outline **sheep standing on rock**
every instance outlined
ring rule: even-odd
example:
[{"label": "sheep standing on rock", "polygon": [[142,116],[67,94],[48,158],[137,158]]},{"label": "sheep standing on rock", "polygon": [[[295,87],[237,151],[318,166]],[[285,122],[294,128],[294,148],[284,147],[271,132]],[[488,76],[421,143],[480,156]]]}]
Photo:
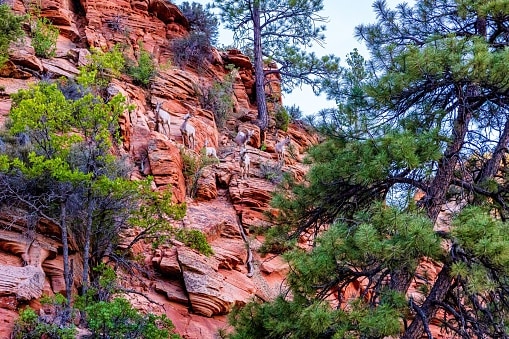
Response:
[{"label": "sheep standing on rock", "polygon": [[278,156],[278,162],[283,165],[284,165],[285,161],[285,151],[286,147],[290,142],[291,141],[289,136],[286,137],[286,138],[276,143],[275,148],[276,152]]},{"label": "sheep standing on rock", "polygon": [[184,121],[180,128],[180,129],[182,136],[184,145],[189,148],[194,150],[195,146],[195,130],[194,126],[190,123],[188,121],[191,117],[191,113],[187,113],[184,117]]},{"label": "sheep standing on rock", "polygon": [[215,157],[219,162],[219,159],[217,155],[216,149],[213,147],[209,147],[208,144],[208,139],[206,139],[205,142],[205,153],[207,157]]},{"label": "sheep standing on rock", "polygon": [[[170,126],[170,113],[161,108],[162,104],[161,102],[157,102],[155,111],[156,115],[156,120],[158,125],[158,129],[160,133],[166,134],[169,138],[170,136],[171,129]],[[167,132],[166,130],[167,127]]]},{"label": "sheep standing on rock", "polygon": [[241,179],[245,179],[249,177],[250,163],[250,158],[245,147],[243,147],[240,152],[240,177]]}]

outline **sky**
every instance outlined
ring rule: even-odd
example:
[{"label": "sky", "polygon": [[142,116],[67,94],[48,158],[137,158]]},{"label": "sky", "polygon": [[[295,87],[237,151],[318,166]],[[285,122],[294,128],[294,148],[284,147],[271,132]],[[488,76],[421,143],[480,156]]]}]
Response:
[{"label": "sky", "polygon": [[[327,29],[325,32],[326,40],[323,48],[318,46],[312,50],[319,56],[329,54],[333,54],[341,58],[342,65],[346,59],[346,55],[356,47],[367,60],[369,57],[366,47],[354,38],[354,29],[358,24],[374,23],[376,18],[372,5],[375,0],[323,0],[324,10],[318,14],[328,17]],[[301,89],[297,88],[290,94],[284,94],[283,99],[283,105],[288,106],[297,105],[305,115],[313,114],[324,108],[336,107],[334,101],[328,101],[324,96],[316,97],[308,86]],[[233,45],[232,33],[220,28],[219,44],[224,45]],[[405,2],[412,3],[412,0],[385,0],[390,8],[395,8],[398,3]],[[192,0],[188,2],[198,2],[204,4],[211,2],[211,0]]]}]

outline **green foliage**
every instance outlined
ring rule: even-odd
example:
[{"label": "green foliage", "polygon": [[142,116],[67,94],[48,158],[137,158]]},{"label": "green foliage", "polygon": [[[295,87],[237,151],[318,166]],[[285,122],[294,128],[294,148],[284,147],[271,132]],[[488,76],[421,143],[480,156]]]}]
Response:
[{"label": "green foliage", "polygon": [[290,121],[290,116],[284,106],[278,106],[275,113],[276,128],[287,132]]},{"label": "green foliage", "polygon": [[[400,319],[407,311],[407,302],[404,295],[389,288],[389,282],[372,281],[375,276],[386,276],[395,269],[411,270],[416,268],[420,258],[440,258],[443,252],[439,237],[434,233],[429,220],[423,216],[400,212],[380,204],[371,211],[357,215],[354,223],[338,222],[325,231],[310,252],[298,248],[288,252],[285,256],[291,268],[287,280],[291,288],[292,299],[280,298],[273,302],[261,304],[250,303],[241,311],[233,314],[230,320],[236,331],[232,338],[250,338],[265,337],[269,338],[292,337],[313,337],[332,336],[340,338],[347,337],[367,337],[371,338],[400,335],[402,329]],[[332,309],[326,300],[332,293],[329,289],[356,280],[363,281],[364,288],[376,294],[366,302],[362,296],[348,298],[340,309]]]},{"label": "green foliage", "polygon": [[[289,91],[302,84],[308,84],[318,91],[320,79],[337,76],[339,59],[332,55],[318,57],[313,53],[307,53],[303,50],[313,42],[323,43],[325,39],[324,35],[326,18],[317,14],[323,9],[323,0],[287,1],[268,0],[251,2],[228,0],[230,1],[214,0],[214,6],[220,10],[220,18],[226,29],[233,31],[235,44],[245,52],[252,50],[257,45],[253,42],[256,30],[259,34],[262,50],[254,53],[277,63],[282,77],[283,90]],[[261,15],[259,21],[255,20],[255,11]],[[254,62],[263,62],[262,58],[255,58]]]},{"label": "green foliage", "polygon": [[223,128],[227,120],[233,115],[234,103],[233,97],[234,93],[233,86],[238,71],[231,66],[229,73],[220,81],[214,80],[212,86],[208,87],[204,87],[200,90],[202,94],[199,96],[201,107],[211,110],[214,114],[216,124],[219,129]]},{"label": "green foliage", "polygon": [[181,337],[173,333],[174,327],[173,322],[164,315],[158,316],[151,314],[144,314],[133,308],[127,299],[114,295],[121,291],[118,290],[116,282],[117,277],[113,269],[103,264],[93,269],[99,274],[96,284],[91,287],[84,296],[79,297],[76,303],[76,307],[85,313],[85,322],[94,337],[109,338],[134,338],[158,339],[169,338],[176,339]]},{"label": "green foliage", "polygon": [[152,58],[149,52],[144,49],[142,45],[140,45],[140,49],[136,65],[128,65],[127,69],[127,73],[133,78],[135,82],[145,87],[147,87],[153,79],[157,73],[156,64]]},{"label": "green foliage", "polygon": [[[254,302],[249,303],[241,310],[235,308],[229,316],[230,323],[235,326],[236,332],[228,337],[232,339],[263,338],[282,338],[291,336],[297,338],[319,338],[321,333],[325,333],[326,327],[339,320],[340,311],[333,311],[328,304],[319,302],[307,305],[302,304],[303,300],[287,301],[279,297],[271,303],[264,303],[262,304]],[[301,306],[306,309],[305,316],[300,317],[298,311]]]},{"label": "green foliage", "polygon": [[203,168],[211,164],[217,163],[215,162],[218,160],[212,157],[208,157],[203,153],[197,155],[192,152],[188,152],[184,149],[181,149],[180,153],[182,158],[183,164],[183,174],[186,181],[187,194],[191,197],[195,197],[196,193],[198,181],[201,176]]},{"label": "green foliage", "polygon": [[27,17],[17,15],[13,13],[9,5],[5,4],[0,4],[0,68],[8,59],[8,50],[11,43],[23,37],[24,33],[22,29],[22,23]]},{"label": "green foliage", "polygon": [[[465,282],[467,290],[471,293],[484,293],[487,291],[494,291],[497,287],[497,280],[500,275],[504,276],[509,274],[509,252],[508,248],[509,240],[506,230],[507,225],[503,222],[495,219],[485,210],[479,207],[468,207],[459,214],[454,220],[452,234],[455,240],[465,253],[467,257],[472,258],[467,261],[457,261],[453,267],[453,274],[462,278]],[[498,274],[494,276],[490,270],[497,269]]]},{"label": "green foliage", "polygon": [[86,87],[93,86],[105,87],[109,82],[111,78],[119,77],[125,66],[125,60],[123,54],[119,45],[115,45],[110,51],[106,52],[96,48],[92,48],[89,63],[80,69],[80,73],[77,77],[78,83]]},{"label": "green foliage", "polygon": [[56,56],[56,43],[59,33],[58,27],[53,26],[51,22],[47,18],[43,17],[38,17],[31,23],[31,28],[32,46],[34,47],[35,53],[38,57],[49,58]]},{"label": "green foliage", "polygon": [[176,231],[175,238],[183,243],[187,246],[198,251],[199,252],[207,256],[214,254],[214,253],[210,245],[207,241],[206,237],[201,231],[193,229],[178,229]]},{"label": "green foliage", "polygon": [[20,311],[18,320],[16,320],[12,335],[12,339],[37,339],[41,338],[60,339],[74,339],[78,332],[74,325],[59,326],[58,324],[51,323],[47,323],[39,318],[34,310],[28,307]]},{"label": "green foliage", "polygon": [[[77,100],[67,100],[55,84],[41,83],[26,90],[21,90],[13,96],[13,105],[9,116],[11,121],[10,134],[28,133],[31,142],[35,147],[37,153],[49,158],[59,157],[66,158],[69,154],[72,145],[82,141],[84,136],[89,142],[93,142],[104,151],[112,145],[112,135],[118,142],[118,117],[125,108],[123,96],[116,96],[106,103],[100,98],[89,93]],[[79,129],[82,134],[71,133],[71,127]]]},{"label": "green foliage", "polygon": [[153,192],[150,187],[151,178],[149,178],[138,186],[143,199],[138,209],[133,212],[129,220],[129,224],[140,229],[139,233],[131,242],[128,247],[130,247],[140,240],[150,240],[154,249],[175,235],[175,229],[169,221],[169,219],[178,220],[182,219],[186,213],[186,203],[174,204],[172,201],[172,194],[170,190],[162,192]]},{"label": "green foliage", "polygon": [[[129,302],[123,298],[117,297],[110,301],[101,301],[89,304],[83,309],[87,315],[86,319],[89,330],[96,336],[111,338],[151,338],[155,339],[170,338],[170,333],[174,328],[173,324],[166,316],[143,315],[131,306]],[[172,334],[171,338],[176,338]]]}]

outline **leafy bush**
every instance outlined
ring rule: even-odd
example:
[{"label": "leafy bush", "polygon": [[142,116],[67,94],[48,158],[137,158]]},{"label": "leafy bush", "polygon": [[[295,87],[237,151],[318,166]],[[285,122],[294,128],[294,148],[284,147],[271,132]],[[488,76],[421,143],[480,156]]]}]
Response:
[{"label": "leafy bush", "polygon": [[207,241],[206,237],[201,231],[193,229],[178,229],[176,233],[176,237],[175,238],[183,243],[187,246],[198,251],[199,252],[207,256],[209,256],[214,253],[210,245]]},{"label": "leafy bush", "polygon": [[171,320],[164,315],[158,316],[151,314],[144,315],[132,307],[128,300],[119,296],[110,301],[104,301],[92,302],[83,308],[86,314],[86,319],[89,330],[96,336],[104,338],[131,338],[135,339],[142,338],[170,338],[170,333],[174,328]]},{"label": "leafy bush", "polygon": [[24,34],[22,27],[22,22],[27,18],[24,16],[15,15],[7,4],[0,4],[0,68],[8,59],[8,50],[11,43],[21,38]]},{"label": "leafy bush", "polygon": [[134,79],[135,83],[139,84],[143,86],[147,87],[157,73],[156,65],[152,58],[151,54],[140,46],[140,51],[137,60],[137,65],[132,64],[127,66],[127,73]]},{"label": "leafy bush", "polygon": [[85,295],[78,297],[75,304],[77,308],[84,312],[86,326],[91,331],[94,338],[130,338],[134,339],[143,338],[157,339],[168,338],[179,338],[181,337],[173,333],[174,327],[173,323],[164,315],[160,316],[156,316],[152,314],[143,314],[131,306],[128,300],[119,296],[113,296],[121,292],[116,282],[117,278],[115,271],[104,263],[94,268],[94,272],[98,272],[99,276],[94,285],[89,289]]},{"label": "leafy bush", "polygon": [[212,157],[207,157],[203,152],[199,155],[195,155],[194,153],[186,152],[183,148],[180,153],[183,161],[183,174],[186,180],[186,184],[187,192],[188,196],[195,197],[197,189],[197,182],[201,175],[203,168],[214,163],[218,160]]},{"label": "leafy bush", "polygon": [[38,17],[32,24],[31,30],[32,44],[33,47],[37,56],[45,58],[50,58],[56,56],[56,43],[59,33],[58,28],[52,25],[48,19],[44,17]]},{"label": "leafy bush", "polygon": [[115,45],[110,51],[104,52],[97,48],[92,48],[89,63],[80,69],[80,73],[77,78],[77,82],[83,86],[87,87],[92,86],[97,86],[101,88],[105,87],[110,82],[111,78],[119,77],[124,69],[125,65],[125,60],[119,45]]},{"label": "leafy bush", "polygon": [[271,182],[275,184],[280,184],[283,180],[283,176],[282,165],[279,163],[272,165],[267,162],[263,162],[265,163],[260,163],[260,169],[262,177],[263,177]]},{"label": "leafy bush", "polygon": [[199,98],[202,107],[210,110],[214,113],[216,124],[218,128],[223,128],[226,121],[233,113],[234,104],[233,97],[234,93],[233,86],[236,74],[236,70],[232,68],[232,71],[226,75],[222,81],[214,81],[211,87],[202,87],[202,94]]},{"label": "leafy bush", "polygon": [[47,323],[38,316],[34,310],[28,307],[19,312],[19,317],[16,321],[12,334],[12,339],[37,339],[41,338],[56,339],[73,339],[77,336],[77,331],[73,324],[68,324],[63,326],[55,323]]},{"label": "leafy bush", "polygon": [[275,112],[275,116],[276,128],[280,129],[286,132],[288,128],[290,120],[290,116],[286,110],[284,106],[279,106]]}]

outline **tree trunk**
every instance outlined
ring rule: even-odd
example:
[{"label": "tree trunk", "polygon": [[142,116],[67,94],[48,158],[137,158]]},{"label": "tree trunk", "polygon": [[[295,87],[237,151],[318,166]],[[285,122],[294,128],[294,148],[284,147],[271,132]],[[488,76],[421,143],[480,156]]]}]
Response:
[{"label": "tree trunk", "polygon": [[472,114],[470,110],[466,108],[466,100],[463,96],[463,91],[459,87],[459,97],[461,101],[458,107],[458,114],[455,120],[452,133],[453,139],[448,145],[444,154],[440,162],[435,176],[426,193],[426,202],[427,214],[433,222],[436,222],[437,218],[444,203],[446,203],[446,194],[452,181],[459,157],[459,152],[462,148]]},{"label": "tree trunk", "polygon": [[[460,102],[456,119],[455,119],[452,133],[453,139],[448,145],[440,162],[435,176],[427,191],[426,203],[427,213],[432,221],[436,222],[441,209],[446,200],[446,195],[452,181],[459,157],[459,153],[463,145],[468,130],[468,126],[473,114],[466,106],[467,99],[461,87],[458,90],[458,99]],[[437,309],[437,302],[443,301],[447,292],[451,285],[450,268],[446,263],[442,269],[429,294],[421,307],[422,313],[425,319],[418,315],[416,315],[411,324],[402,337],[403,338],[421,338],[425,328],[429,325],[429,320],[435,316]]]},{"label": "tree trunk", "polygon": [[258,121],[260,129],[264,132],[268,126],[268,112],[265,91],[265,78],[262,53],[261,30],[260,5],[258,1],[253,2],[253,21],[254,43],[254,55],[255,77],[255,82],[256,100],[258,111]]},{"label": "tree trunk", "polygon": [[89,266],[90,248],[92,231],[93,217],[93,212],[95,208],[95,201],[92,196],[91,191],[89,189],[88,197],[87,220],[85,234],[85,238],[83,252],[83,264],[82,287],[82,294],[84,295],[87,291],[88,287],[89,275]]},{"label": "tree trunk", "polygon": [[404,339],[410,339],[421,338],[424,331],[424,325],[423,320],[424,320],[427,327],[430,320],[435,316],[438,309],[435,302],[444,300],[447,293],[451,285],[450,267],[446,264],[440,272],[427,298],[420,308],[426,319],[421,319],[417,314],[411,324],[404,333],[401,338]]},{"label": "tree trunk", "polygon": [[63,265],[64,267],[64,278],[66,294],[66,301],[68,307],[71,301],[71,285],[72,281],[71,277],[69,261],[69,252],[68,237],[66,219],[66,205],[65,201],[61,201],[60,206],[60,225],[62,236]]}]

